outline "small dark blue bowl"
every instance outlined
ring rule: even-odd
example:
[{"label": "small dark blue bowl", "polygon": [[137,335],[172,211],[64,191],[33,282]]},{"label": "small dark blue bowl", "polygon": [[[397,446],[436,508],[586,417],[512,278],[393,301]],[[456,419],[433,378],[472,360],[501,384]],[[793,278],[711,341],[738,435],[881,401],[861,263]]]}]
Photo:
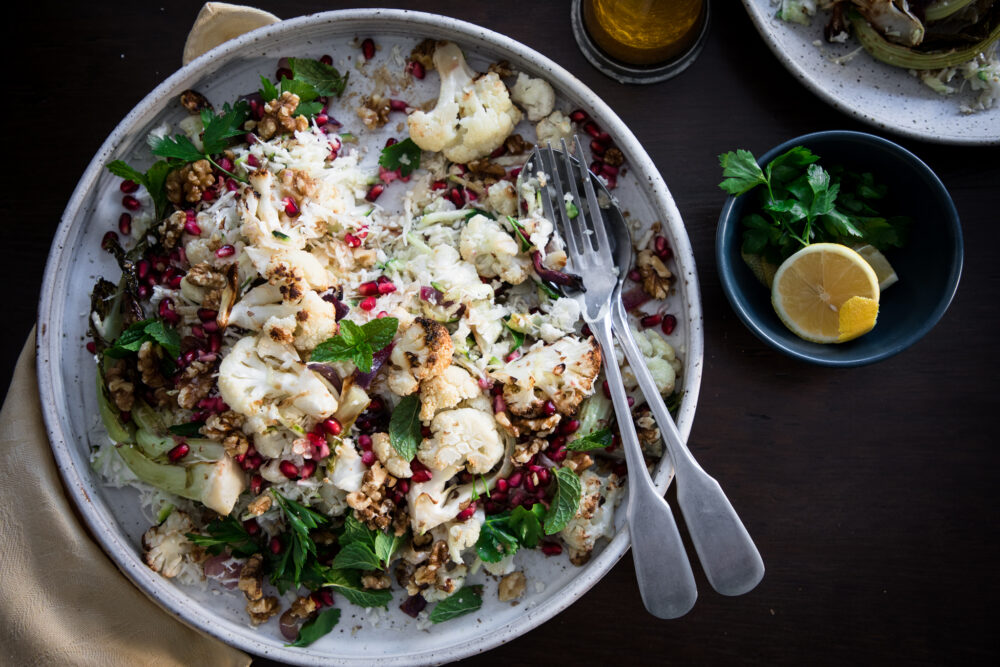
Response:
[{"label": "small dark blue bowl", "polygon": [[879,212],[888,215],[907,215],[914,220],[906,247],[889,249],[885,254],[900,280],[886,289],[881,298],[877,324],[870,333],[842,344],[816,344],[801,339],[785,327],[772,307],[770,291],[755,278],[741,257],[743,208],[755,205],[755,193],[727,198],[719,219],[716,242],[717,265],[723,288],[736,314],[756,336],[778,350],[798,359],[821,365],[841,367],[857,366],[879,361],[904,350],[925,335],[938,322],[950,304],[959,283],[964,254],[960,222],[953,201],[941,181],[923,161],[902,147],[879,136],[851,131],[823,131],[794,138],[768,151],[759,161],[762,166],[793,147],[804,146],[820,157],[821,167],[840,165],[857,172],[871,172],[877,182],[887,184],[889,190]]}]

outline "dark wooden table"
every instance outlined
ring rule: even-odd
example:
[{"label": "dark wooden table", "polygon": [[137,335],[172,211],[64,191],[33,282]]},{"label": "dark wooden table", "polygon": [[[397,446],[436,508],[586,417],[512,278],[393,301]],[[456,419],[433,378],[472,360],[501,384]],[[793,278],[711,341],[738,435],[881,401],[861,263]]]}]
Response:
[{"label": "dark wooden table", "polygon": [[[553,620],[507,645],[475,659],[475,664],[724,663],[970,663],[996,660],[1000,652],[989,613],[998,599],[997,481],[1000,475],[996,414],[1000,329],[1000,163],[997,149],[959,148],[891,137],[923,158],[949,187],[964,224],[966,255],[962,284],[949,311],[933,331],[910,350],[874,366],[835,371],[792,361],[760,343],[734,316],[719,285],[714,258],[715,224],[723,200],[716,154],[741,146],[759,154],[785,139],[819,129],[870,129],[826,105],[788,74],[763,43],[739,3],[716,1],[708,44],[694,66],[672,81],[647,87],[626,87],[602,76],[585,61],[570,35],[568,2],[433,2],[397,3],[475,22],[512,36],[560,63],[611,103],[658,164],[685,220],[699,266],[705,317],[705,372],[690,448],[723,485],[757,543],[768,568],[763,582],[750,594],[734,599],[716,595],[698,571],[701,596],[694,610],[680,621],[659,621],[643,611],[629,556],[583,598]],[[8,375],[33,321],[48,244],[76,181],[104,138],[138,101],[179,66],[183,41],[200,2],[20,4],[6,27],[30,38],[32,45],[8,56],[4,110],[8,161],[1,205],[5,236],[0,259],[13,279],[7,293],[1,373]],[[259,4],[285,18],[355,4],[267,1]]]}]

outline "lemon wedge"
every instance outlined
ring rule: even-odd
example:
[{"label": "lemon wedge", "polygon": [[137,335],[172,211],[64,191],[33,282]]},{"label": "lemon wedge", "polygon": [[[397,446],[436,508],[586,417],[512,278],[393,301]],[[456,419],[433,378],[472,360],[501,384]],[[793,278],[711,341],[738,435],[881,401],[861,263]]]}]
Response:
[{"label": "lemon wedge", "polygon": [[278,17],[270,13],[251,7],[218,2],[207,2],[201,9],[187,38],[181,60],[185,65],[199,56],[219,45],[254,29],[280,21]]},{"label": "lemon wedge", "polygon": [[784,261],[775,274],[772,287],[772,303],[780,319],[793,333],[806,340],[821,343],[835,343],[853,339],[871,330],[877,316],[880,293],[879,281],[873,268],[858,252],[846,246],[830,243],[818,243],[807,246]]},{"label": "lemon wedge", "polygon": [[879,286],[882,291],[899,280],[898,276],[889,262],[883,254],[873,246],[869,244],[864,244],[853,247],[873,268],[879,281]]}]

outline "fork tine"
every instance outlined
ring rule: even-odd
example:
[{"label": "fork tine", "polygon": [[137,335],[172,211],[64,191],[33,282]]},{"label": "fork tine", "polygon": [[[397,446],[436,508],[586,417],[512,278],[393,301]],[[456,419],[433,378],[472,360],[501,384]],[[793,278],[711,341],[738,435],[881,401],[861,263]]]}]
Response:
[{"label": "fork tine", "polygon": [[574,136],[578,155],[582,157],[578,161],[580,173],[587,199],[587,206],[591,224],[595,228],[597,250],[602,253],[606,253],[609,259],[612,255],[611,246],[607,233],[604,217],[598,204],[591,174],[582,159],[583,151],[579,136]]},{"label": "fork tine", "polygon": [[[585,252],[594,249],[594,240],[591,228],[594,224],[585,213],[582,199],[578,188],[576,171],[573,160],[570,155],[566,142],[563,138],[561,142],[562,150],[562,159],[569,183],[570,193],[573,197],[573,202],[577,209],[576,226],[581,232],[585,242]],[[567,210],[566,215],[570,217]],[[578,154],[582,155],[582,151]]]},{"label": "fork tine", "polygon": [[[547,186],[547,191],[543,199],[546,215],[555,223],[560,224],[570,257],[570,262],[579,269],[584,251],[581,241],[570,222],[564,206],[553,206],[548,191],[553,191],[558,195],[564,192],[559,174],[558,167],[551,146],[547,145],[546,149],[542,152],[545,171],[549,173],[550,182]],[[558,212],[554,211],[555,207],[559,209]]]}]

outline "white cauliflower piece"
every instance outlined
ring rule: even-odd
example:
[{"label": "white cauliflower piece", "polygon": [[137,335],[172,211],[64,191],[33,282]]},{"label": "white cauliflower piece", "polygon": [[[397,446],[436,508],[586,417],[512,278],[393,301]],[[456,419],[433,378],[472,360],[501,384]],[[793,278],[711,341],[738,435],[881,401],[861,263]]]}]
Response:
[{"label": "white cauliflower piece", "polygon": [[569,141],[573,135],[572,123],[569,117],[557,110],[537,122],[536,129],[537,143],[543,146],[547,144],[551,144],[555,147],[560,145],[561,140],[565,140]]},{"label": "white cauliflower piece", "polygon": [[204,551],[186,537],[187,533],[198,532],[190,518],[184,511],[174,510],[160,525],[149,528],[142,537],[142,544],[144,551],[144,562],[154,571],[167,578],[177,577],[186,584],[204,579],[199,562],[204,559]]},{"label": "white cauliflower piece", "polygon": [[347,493],[357,492],[361,489],[363,476],[366,470],[357,451],[350,443],[342,441],[336,447],[334,451],[335,457],[334,467],[329,476],[331,483],[337,488]]},{"label": "white cauliflower piece", "polygon": [[268,429],[261,433],[254,435],[253,440],[254,447],[259,453],[268,458],[273,459],[277,459],[287,455],[292,451],[293,443],[299,437],[294,433],[287,429],[278,427]]},{"label": "white cauliflower piece", "polygon": [[297,349],[304,352],[310,351],[318,345],[336,334],[339,328],[336,318],[336,310],[333,304],[323,299],[316,292],[308,291],[304,296],[295,315],[297,326],[294,336],[294,344]]},{"label": "white cauliflower piece", "polygon": [[466,566],[459,565],[450,570],[445,567],[441,567],[435,572],[436,580],[434,584],[420,592],[422,596],[428,603],[438,602],[451,596],[463,586],[467,570]]},{"label": "white cauliflower piece", "polygon": [[461,231],[460,248],[462,258],[475,266],[479,275],[485,277],[499,277],[504,281],[511,284],[519,284],[528,278],[531,260],[520,254],[518,243],[496,221],[478,213],[470,219]]},{"label": "white cauliflower piece", "polygon": [[487,188],[487,201],[491,208],[502,216],[516,216],[518,204],[516,190],[514,184],[507,180],[500,180]]},{"label": "white cauliflower piece", "polygon": [[[420,419],[426,421],[432,419],[437,412],[457,406],[461,401],[478,396],[482,391],[477,381],[468,371],[457,365],[450,365],[439,375],[425,380],[421,383],[420,392]],[[407,477],[410,475],[400,475],[392,473],[398,477]]]},{"label": "white cauliflower piece", "polygon": [[600,370],[601,360],[600,348],[592,337],[582,340],[574,336],[565,336],[554,343],[546,344],[540,341],[534,345],[521,357],[490,373],[496,378],[504,382],[504,398],[510,411],[519,416],[532,418],[541,416],[545,400],[551,400],[561,414],[568,415],[574,413],[582,400],[593,392],[593,384]]},{"label": "white cauliflower piece", "polygon": [[282,319],[294,315],[298,308],[293,304],[283,302],[280,289],[276,285],[264,284],[250,289],[233,307],[229,317],[228,323],[244,329],[257,331],[262,330],[265,324],[272,318]]},{"label": "white cauliflower piece", "polygon": [[506,556],[497,562],[493,562],[481,561],[483,569],[490,574],[496,576],[503,576],[511,573],[515,570],[514,559],[515,554],[510,554],[512,555]]},{"label": "white cauliflower piece", "polygon": [[376,433],[372,436],[373,450],[379,460],[388,471],[389,473],[398,478],[407,478],[411,477],[413,473],[409,462],[401,457],[391,445],[390,436],[386,433]]},{"label": "white cauliflower piece", "polygon": [[580,477],[582,490],[580,506],[575,516],[559,534],[569,548],[569,558],[574,565],[582,565],[588,561],[598,538],[612,538],[614,533],[614,512],[622,497],[623,487],[621,480],[613,474],[603,479],[591,470],[585,470]]},{"label": "white cauliflower piece", "polygon": [[417,456],[421,462],[433,470],[442,471],[454,466],[464,466],[471,474],[485,474],[503,457],[504,446],[497,431],[495,421],[491,414],[470,408],[459,408],[438,413],[431,422],[432,436],[422,441],[418,449]]},{"label": "white cauliflower piece", "polygon": [[307,416],[322,420],[337,411],[338,401],[318,375],[299,362],[297,353],[293,349],[270,340],[263,336],[247,336],[237,342],[220,363],[218,385],[222,398],[233,410],[249,418],[246,424],[254,431],[260,433],[268,427],[281,423],[297,423]]},{"label": "white cauliflower piece", "polygon": [[485,512],[478,508],[471,518],[465,521],[453,521],[445,524],[446,532],[446,540],[450,557],[452,561],[458,564],[463,564],[462,552],[468,548],[474,547],[479,538],[481,526],[485,521]]},{"label": "white cauliflower piece", "polygon": [[541,312],[529,313],[516,313],[511,315],[508,325],[513,329],[551,343],[569,334],[575,333],[577,325],[580,319],[580,304],[574,299],[561,297],[551,301],[547,301],[541,305]]},{"label": "white cauliflower piece", "polygon": [[[492,287],[481,282],[476,267],[467,261],[463,261],[457,248],[450,245],[440,245],[434,249],[430,270],[438,282],[442,285],[446,301],[462,302],[467,304],[475,301],[492,299],[494,295]],[[460,240],[453,244],[459,247]]]},{"label": "white cauliflower piece", "polygon": [[411,483],[407,496],[408,506],[410,510],[411,526],[415,534],[422,534],[454,518],[460,510],[463,494],[450,490],[446,494],[445,487],[448,481],[460,471],[462,465],[453,465],[441,470],[432,470],[432,479],[421,483]]},{"label": "white cauliflower piece", "polygon": [[529,120],[534,122],[543,119],[552,112],[555,102],[555,94],[551,85],[543,79],[530,77],[520,71],[514,85],[510,92],[511,99],[523,108]]},{"label": "white cauliflower piece", "polygon": [[450,365],[454,347],[447,329],[441,324],[422,317],[416,319],[400,335],[390,355],[390,366],[387,381],[390,390],[400,396],[406,396],[418,390],[420,381],[439,375]]},{"label": "white cauliflower piece", "polygon": [[290,249],[275,251],[252,247],[246,247],[245,252],[259,274],[267,279],[273,285],[277,285],[285,301],[298,302],[309,288],[319,291],[325,291],[332,285],[330,275],[316,257],[306,251]]},{"label": "white cauliflower piece", "polygon": [[[632,328],[633,337],[639,349],[660,393],[665,396],[671,394],[674,390],[676,382],[676,377],[681,367],[681,363],[676,357],[675,351],[668,341],[655,329],[650,329],[642,331]],[[624,355],[616,343],[616,356],[622,369],[623,383],[627,391],[631,394],[638,394],[638,399],[643,400],[638,389],[638,382],[630,367],[624,364]]]},{"label": "white cauliflower piece", "polygon": [[441,78],[438,101],[434,109],[428,112],[418,110],[408,115],[409,137],[424,150],[442,152],[451,162],[464,163],[490,153],[500,146],[520,120],[522,114],[511,102],[506,86],[495,73],[479,75],[469,68],[461,51],[454,43],[448,42],[437,47],[432,58]]}]

